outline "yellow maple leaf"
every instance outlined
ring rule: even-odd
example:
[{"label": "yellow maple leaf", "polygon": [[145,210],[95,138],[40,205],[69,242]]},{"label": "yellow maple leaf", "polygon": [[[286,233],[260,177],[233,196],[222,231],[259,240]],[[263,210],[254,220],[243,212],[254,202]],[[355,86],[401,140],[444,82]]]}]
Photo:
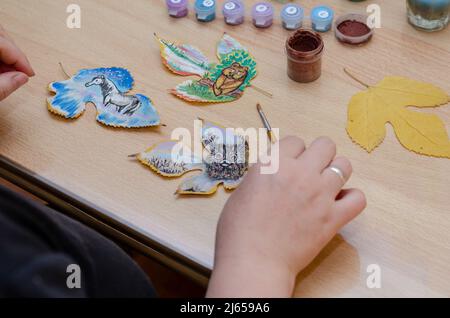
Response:
[{"label": "yellow maple leaf", "polygon": [[[408,106],[421,107],[434,107],[446,104],[450,101],[450,97],[442,90],[434,85],[405,78],[392,76],[385,78],[375,86],[369,86],[357,80],[368,88],[367,90],[354,95],[349,103],[347,131],[352,140],[370,153],[383,142],[386,134],[385,124],[390,123],[393,127],[396,135],[401,144],[410,151],[429,156],[450,158],[450,141],[443,121],[436,115],[410,110]],[[351,77],[357,79],[347,72]]]}]

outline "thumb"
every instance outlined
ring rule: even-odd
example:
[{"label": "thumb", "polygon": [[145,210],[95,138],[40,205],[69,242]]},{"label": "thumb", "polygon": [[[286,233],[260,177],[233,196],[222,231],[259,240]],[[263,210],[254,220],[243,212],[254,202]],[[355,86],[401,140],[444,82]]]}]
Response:
[{"label": "thumb", "polygon": [[28,76],[22,72],[12,71],[13,72],[8,72],[0,74],[0,101],[4,99],[10,95],[16,90],[28,82]]}]

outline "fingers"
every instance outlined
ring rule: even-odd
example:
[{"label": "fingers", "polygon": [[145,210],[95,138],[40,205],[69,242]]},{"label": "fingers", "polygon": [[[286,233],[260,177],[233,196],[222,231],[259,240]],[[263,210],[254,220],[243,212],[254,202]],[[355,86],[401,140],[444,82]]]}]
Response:
[{"label": "fingers", "polygon": [[326,137],[320,137],[314,141],[306,151],[305,151],[300,159],[312,169],[322,172],[329,165],[336,155],[336,146],[334,142],[330,138]]},{"label": "fingers", "polygon": [[0,37],[0,62],[13,67],[17,71],[22,72],[31,77],[35,75],[35,74],[29,62],[24,53],[20,51],[18,47],[5,37]]},{"label": "fingers", "polygon": [[[334,196],[338,195],[345,184],[350,178],[352,173],[352,166],[350,162],[347,158],[343,157],[337,157],[331,162],[330,166],[326,168],[322,173],[323,178],[326,186]],[[338,171],[334,171],[330,168],[337,168]],[[339,171],[342,172],[342,176],[339,175]]]},{"label": "fingers", "polygon": [[279,153],[281,158],[286,157],[295,159],[296,158],[302,154],[305,150],[305,145],[303,140],[297,137],[289,136],[290,137],[283,138],[280,142],[279,149]]},{"label": "fingers", "polygon": [[28,80],[28,76],[25,74],[21,72],[13,71],[15,72],[9,72],[1,74],[0,75],[0,101],[6,98],[7,97],[20,87],[25,84]]},{"label": "fingers", "polygon": [[339,195],[339,199],[335,201],[335,206],[333,215],[335,226],[339,229],[348,223],[361,213],[365,208],[367,204],[365,196],[363,192],[357,189],[350,189],[346,190],[342,190]]}]

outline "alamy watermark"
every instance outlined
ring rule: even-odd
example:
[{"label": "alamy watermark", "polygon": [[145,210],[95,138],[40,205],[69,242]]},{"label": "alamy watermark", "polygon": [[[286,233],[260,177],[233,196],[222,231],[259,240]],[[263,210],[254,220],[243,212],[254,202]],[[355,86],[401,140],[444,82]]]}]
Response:
[{"label": "alamy watermark", "polygon": [[[279,142],[271,143],[267,135],[267,130],[262,128],[223,128],[207,124],[204,126],[203,120],[194,120],[194,134],[192,135],[190,130],[186,128],[177,128],[172,131],[171,139],[178,142],[171,150],[171,162],[182,162],[185,164],[199,164],[204,163],[211,165],[217,164],[218,168],[233,165],[250,165],[260,162],[260,174],[274,174],[278,172],[279,166]],[[279,129],[272,129],[272,133],[277,137],[279,136]]]},{"label": "alamy watermark", "polygon": [[367,266],[366,272],[369,274],[366,280],[366,284],[367,288],[372,289],[380,289],[381,287],[381,267],[377,264],[371,264]]},{"label": "alamy watermark", "polygon": [[66,273],[70,275],[67,276],[66,282],[67,288],[72,289],[80,289],[81,287],[81,269],[79,265],[75,264],[71,264],[67,266]]},{"label": "alamy watermark", "polygon": [[66,11],[69,14],[66,20],[66,24],[67,28],[72,29],[80,29],[81,27],[81,7],[77,4],[71,4],[67,6]]}]

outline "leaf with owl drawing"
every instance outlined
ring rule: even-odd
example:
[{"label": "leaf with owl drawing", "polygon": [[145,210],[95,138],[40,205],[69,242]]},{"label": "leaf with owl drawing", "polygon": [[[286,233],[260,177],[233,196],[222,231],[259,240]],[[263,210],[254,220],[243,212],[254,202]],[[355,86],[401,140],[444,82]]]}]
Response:
[{"label": "leaf with owl drawing", "polygon": [[137,155],[137,159],[143,164],[164,177],[179,177],[191,171],[199,170],[200,172],[191,177],[185,178],[179,186],[176,192],[177,194],[200,195],[207,195],[215,193],[221,183],[228,190],[232,190],[238,187],[248,169],[248,143],[244,136],[235,133],[215,123],[202,120],[201,141],[205,151],[200,155],[193,153],[190,148],[178,141],[168,141],[157,144],[145,151]]},{"label": "leaf with owl drawing", "polygon": [[257,74],[255,61],[246,48],[229,35],[225,33],[217,46],[217,55],[219,59],[219,64],[210,63],[203,53],[199,50],[189,45],[178,45],[160,38],[156,37],[160,45],[161,55],[163,63],[169,70],[176,74],[184,76],[196,76],[200,79],[192,80],[188,80],[176,86],[171,93],[180,98],[189,102],[210,103],[231,102],[241,97],[247,87],[251,86],[251,81],[255,78]]}]

